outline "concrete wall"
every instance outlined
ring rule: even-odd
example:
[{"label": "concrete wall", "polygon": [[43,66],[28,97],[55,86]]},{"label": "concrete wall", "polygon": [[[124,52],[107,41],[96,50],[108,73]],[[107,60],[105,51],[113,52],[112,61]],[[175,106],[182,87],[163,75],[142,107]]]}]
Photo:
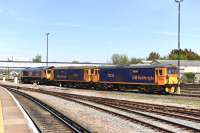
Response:
[{"label": "concrete wall", "polygon": [[193,67],[195,66],[187,66],[189,67],[184,67],[184,73],[192,72],[193,73],[200,73],[200,65],[199,67],[197,66]]}]

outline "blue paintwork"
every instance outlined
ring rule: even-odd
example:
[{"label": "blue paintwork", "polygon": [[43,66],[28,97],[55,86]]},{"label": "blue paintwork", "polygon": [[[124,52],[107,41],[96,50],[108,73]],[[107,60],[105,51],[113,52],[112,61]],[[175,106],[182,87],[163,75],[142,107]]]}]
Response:
[{"label": "blue paintwork", "polygon": [[84,70],[82,69],[54,69],[54,74],[55,80],[70,80],[79,81],[83,81],[84,79]]},{"label": "blue paintwork", "polygon": [[22,77],[25,76],[32,77],[36,77],[41,78],[42,72],[44,68],[43,67],[40,67],[36,68],[26,68],[21,71],[22,73]]},{"label": "blue paintwork", "polygon": [[120,82],[137,83],[154,83],[155,79],[154,81],[155,75],[155,71],[154,73],[155,68],[103,68],[99,70],[100,78],[100,82]]}]

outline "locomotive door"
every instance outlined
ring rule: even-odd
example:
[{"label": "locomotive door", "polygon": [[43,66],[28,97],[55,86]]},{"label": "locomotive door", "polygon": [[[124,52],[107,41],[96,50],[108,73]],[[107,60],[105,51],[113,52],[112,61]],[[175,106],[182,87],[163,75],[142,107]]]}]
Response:
[{"label": "locomotive door", "polygon": [[46,75],[44,77],[48,80],[53,80],[54,78],[54,70],[50,69],[47,69],[45,72]]},{"label": "locomotive door", "polygon": [[92,81],[94,82],[98,82],[99,80],[99,69],[95,69],[97,68],[93,69],[92,70]]},{"label": "locomotive door", "polygon": [[84,69],[84,80],[88,82],[92,81],[91,80],[91,69]]},{"label": "locomotive door", "polygon": [[164,85],[164,69],[162,68],[156,68],[155,71],[155,83],[158,85]]}]

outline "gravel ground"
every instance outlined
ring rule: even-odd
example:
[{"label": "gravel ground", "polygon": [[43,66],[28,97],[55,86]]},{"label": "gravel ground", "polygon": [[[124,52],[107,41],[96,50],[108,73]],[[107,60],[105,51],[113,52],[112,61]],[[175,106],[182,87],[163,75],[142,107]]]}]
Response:
[{"label": "gravel ground", "polygon": [[[47,96],[43,94],[39,94],[32,92],[27,92],[32,95],[36,96],[40,99],[43,100],[54,107],[68,115],[74,120],[78,122],[85,127],[94,132],[131,132],[156,132],[147,128],[121,119],[114,116],[114,117],[108,114],[91,109],[75,103],[63,100],[59,98],[56,98],[52,96]],[[100,91],[88,90],[76,89],[57,87],[53,86],[33,85],[23,85],[25,84],[19,86],[29,87],[37,89],[41,89],[60,92],[83,95],[94,96],[127,100],[138,102],[154,103],[157,104],[184,107],[191,108],[200,109],[200,98],[183,97],[175,96],[154,95],[146,94],[139,94],[123,92]],[[155,114],[151,114],[151,115],[160,117],[169,120],[185,124],[194,127],[200,127],[200,124],[195,123],[184,120],[177,120],[177,119],[164,116],[160,116]],[[150,122],[156,125],[160,125],[169,128],[167,129],[172,129],[177,132],[181,132],[181,129],[177,129],[169,125],[164,124],[160,124],[157,122],[152,120],[146,119],[146,121]],[[127,115],[140,119],[145,119],[143,117],[127,113]],[[5,83],[8,84],[14,85],[16,84],[10,83]],[[144,112],[148,115],[150,113]],[[102,106],[101,104],[97,106]]]},{"label": "gravel ground", "polygon": [[74,94],[84,95],[89,96],[95,96],[109,98],[113,98],[117,99],[133,101],[138,102],[152,103],[155,104],[166,105],[180,107],[192,108],[196,109],[200,109],[200,98],[184,97],[177,96],[163,95],[144,94],[139,94],[126,92],[108,91],[104,91],[86,90],[79,89],[63,88],[55,87],[37,86],[37,88],[47,90],[62,92]]},{"label": "gravel ground", "polygon": [[35,92],[25,92],[45,102],[55,108],[69,117],[73,120],[80,124],[88,129],[93,132],[104,133],[134,133],[132,132],[144,133],[148,132],[149,133],[155,133],[155,131],[151,129],[145,127],[128,121],[106,113],[98,111],[76,103],[64,100],[56,97],[43,94],[39,94]]},{"label": "gravel ground", "polygon": [[[200,98],[186,97],[175,96],[165,95],[160,95],[144,94],[140,94],[125,92],[107,91],[103,91],[87,90],[81,89],[67,88],[51,86],[38,85],[24,84],[18,84],[18,86],[29,87],[37,89],[42,89],[54,91],[69,93],[74,94],[84,95],[93,96],[97,96],[102,97],[119,99],[132,101],[139,102],[151,103],[163,105],[167,105],[179,107],[184,107],[189,108],[200,109]],[[4,82],[0,81],[0,84],[7,84],[16,86],[17,85],[11,82]]]},{"label": "gravel ground", "polygon": [[[170,125],[164,122],[161,122],[147,118],[147,117],[132,113],[128,113],[123,111],[117,110],[119,109],[114,109],[114,108],[98,104],[91,102],[80,100],[78,101],[80,101],[102,108],[110,110],[127,116],[138,119],[139,120],[141,120],[152,124],[166,129],[169,129],[175,132],[184,132],[186,133],[186,131],[185,131],[180,128],[175,127],[172,125]],[[174,118],[172,118],[164,116],[154,114],[147,112],[138,111],[134,110],[137,112],[140,112],[148,115],[153,116],[167,120],[169,120],[173,122],[179,123],[193,127],[200,127],[200,123],[190,122],[191,121],[182,120]]]},{"label": "gravel ground", "polygon": [[[165,95],[160,95],[144,94],[140,94],[125,92],[107,91],[103,91],[87,90],[81,89],[67,88],[51,86],[38,85],[24,84],[19,84],[19,86],[35,88],[36,89],[42,89],[54,91],[63,92],[67,93],[83,95],[92,96],[97,96],[102,97],[119,99],[132,101],[139,102],[151,103],[163,105],[167,105],[179,107],[184,107],[189,108],[200,109],[200,98],[186,97],[175,96]],[[17,85],[11,82],[4,82],[0,81],[0,84],[4,84],[15,85],[15,86]]]},{"label": "gravel ground", "polygon": [[144,114],[148,114],[152,116],[159,117],[163,119],[164,119],[178,123],[179,123],[192,127],[199,129],[200,129],[200,123],[193,122],[191,121],[178,119],[170,117],[164,116],[159,115],[150,113],[148,112],[144,112]]}]

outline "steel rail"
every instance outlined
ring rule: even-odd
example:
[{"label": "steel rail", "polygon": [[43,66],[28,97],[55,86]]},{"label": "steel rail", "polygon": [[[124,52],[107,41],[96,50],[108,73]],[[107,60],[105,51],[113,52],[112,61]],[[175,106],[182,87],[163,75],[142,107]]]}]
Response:
[{"label": "steel rail", "polygon": [[[159,108],[163,107],[168,108],[172,108],[169,110],[175,110],[179,112],[182,112],[190,114],[190,113],[193,114],[199,112],[199,110],[189,109],[189,110],[185,108],[176,107],[170,106],[159,105],[153,104],[148,104],[149,107],[149,105],[151,106],[155,106],[152,108]],[[81,97],[79,96],[81,95],[69,94],[57,92],[54,92],[52,93],[54,94],[50,94],[53,92],[48,91],[43,90],[39,90],[31,89],[33,91],[39,92],[42,93],[40,92],[47,94],[56,96],[60,95],[58,96],[61,97],[65,99],[71,100],[73,101],[72,99],[69,99],[70,95],[71,96]],[[186,128],[192,131],[199,132],[200,132],[200,130],[189,126],[183,125],[179,123],[173,123],[171,124],[176,124],[183,127],[184,126],[185,126],[184,129],[186,129]],[[116,99],[103,98],[99,97],[92,97],[93,98],[100,98],[104,100],[106,99],[107,100],[116,100]],[[131,104],[131,101],[119,100],[116,101],[120,102],[119,101],[123,103],[124,102],[130,102]],[[80,96],[82,97],[89,97],[91,98],[90,96]],[[138,104],[142,104],[144,107],[144,103],[139,103],[138,101]],[[136,102],[132,102],[133,105]],[[84,103],[80,103],[80,101],[79,100],[79,103],[82,104]],[[68,97],[67,99],[66,97],[67,95]],[[74,101],[74,102],[78,102],[76,101]],[[65,95],[64,97],[62,96]],[[30,89],[28,90],[30,91]]]},{"label": "steel rail", "polygon": [[152,124],[144,121],[142,121],[138,119],[126,116],[126,115],[121,114],[105,109],[95,106],[79,101],[72,98],[66,97],[65,95],[61,95],[61,94],[48,91],[42,91],[36,90],[32,90],[32,91],[40,93],[54,96],[70,101],[77,103],[81,105],[87,106],[89,107],[100,111],[103,112],[116,116],[125,120],[127,120],[131,122],[138,123],[145,126],[157,131],[161,132],[170,133],[176,133],[172,131],[158,126]]},{"label": "steel rail", "polygon": [[31,96],[20,91],[18,91],[14,89],[7,88],[8,90],[16,93],[25,97],[29,99],[40,106],[46,110],[62,122],[67,126],[72,129],[75,133],[92,133],[86,129],[70,119],[63,114],[59,112],[43,102]]},{"label": "steel rail", "polygon": [[[106,103],[112,104],[113,106],[113,104],[118,106],[127,108],[133,110],[137,110],[147,112],[149,112],[161,115],[166,116],[177,118],[184,119],[182,120],[187,120],[196,122],[200,122],[200,118],[199,118],[188,116],[181,114],[171,111],[174,113],[171,113],[167,111],[168,112],[163,112],[163,110],[155,109],[150,107],[138,106],[136,105],[138,104],[131,105],[133,104],[121,103],[120,102],[113,100],[115,101],[109,101],[107,100],[106,99]],[[87,100],[93,102],[101,102],[105,101],[105,100],[98,99],[92,98],[93,99],[89,99],[89,97],[85,98],[86,97],[80,97],[80,99]]]},{"label": "steel rail", "polygon": [[[89,100],[85,99],[83,99],[81,100],[86,100],[92,102],[94,102],[100,104],[106,105],[106,106],[121,110],[129,113],[133,113],[138,115],[147,117],[154,120],[167,123],[176,127],[178,127],[182,129],[182,128],[186,130],[189,130],[193,132],[200,132],[200,129],[195,128],[182,124],[174,122],[168,120],[153,116],[140,112],[135,111],[125,108],[115,105],[112,104],[114,104],[113,102],[109,103],[104,102],[106,101],[101,100],[97,101],[94,99]],[[81,99],[81,96],[79,97],[77,98],[80,99]],[[62,97],[62,95],[59,96]],[[69,95],[68,98],[70,97]]]}]

